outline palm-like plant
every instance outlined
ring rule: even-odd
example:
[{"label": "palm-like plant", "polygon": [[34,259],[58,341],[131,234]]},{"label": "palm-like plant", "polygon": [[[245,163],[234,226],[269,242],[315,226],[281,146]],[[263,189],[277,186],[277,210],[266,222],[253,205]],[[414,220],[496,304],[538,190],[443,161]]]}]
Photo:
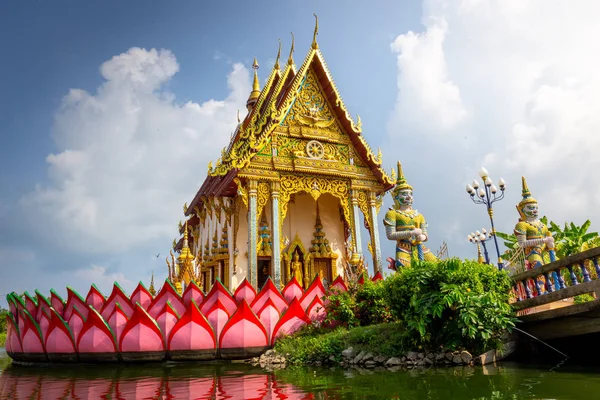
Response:
[{"label": "palm-like plant", "polygon": [[558,225],[551,221],[549,228],[552,233],[555,240],[557,256],[563,258],[580,252],[596,246],[598,238],[598,232],[587,232],[591,224],[590,220],[586,220],[582,226],[576,226],[572,221],[571,224],[565,223],[563,230]]}]

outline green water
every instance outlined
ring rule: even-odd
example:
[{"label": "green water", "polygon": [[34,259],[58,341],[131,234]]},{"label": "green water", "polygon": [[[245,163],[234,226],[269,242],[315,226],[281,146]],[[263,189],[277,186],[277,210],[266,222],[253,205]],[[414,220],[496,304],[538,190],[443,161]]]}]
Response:
[{"label": "green water", "polygon": [[596,399],[600,397],[600,370],[579,369],[563,365],[557,368],[540,367],[534,368],[508,364],[492,367],[434,369],[405,371],[371,370],[346,370],[338,368],[292,368],[270,372],[244,364],[216,364],[172,363],[156,365],[120,365],[100,366],[96,365],[27,367],[12,365],[5,352],[0,348],[0,399],[211,399]]}]

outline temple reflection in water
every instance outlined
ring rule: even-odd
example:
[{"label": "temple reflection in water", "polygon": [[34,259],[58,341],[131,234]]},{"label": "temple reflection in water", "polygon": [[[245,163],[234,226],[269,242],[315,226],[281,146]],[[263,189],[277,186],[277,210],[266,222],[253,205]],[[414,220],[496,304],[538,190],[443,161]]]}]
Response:
[{"label": "temple reflection in water", "polygon": [[192,366],[173,365],[163,368],[155,368],[147,369],[134,367],[111,369],[105,367],[95,368],[89,365],[84,376],[73,370],[54,371],[41,368],[13,367],[1,372],[0,379],[0,399],[225,399],[313,399],[315,395],[304,392],[289,384],[277,381],[275,375],[260,369],[239,368],[241,369],[225,368],[219,365],[205,366],[196,365]]}]

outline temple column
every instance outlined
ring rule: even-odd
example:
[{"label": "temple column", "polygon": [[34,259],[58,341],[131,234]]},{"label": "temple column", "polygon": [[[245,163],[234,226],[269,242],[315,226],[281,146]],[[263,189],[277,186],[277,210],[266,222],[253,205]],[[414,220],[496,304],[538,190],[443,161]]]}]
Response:
[{"label": "temple column", "polygon": [[249,196],[248,205],[248,274],[247,276],[248,280],[253,287],[257,290],[257,245],[258,241],[257,236],[257,190],[258,182],[255,180],[248,180],[248,198]]},{"label": "temple column", "polygon": [[375,193],[371,191],[369,194],[369,199],[370,213],[369,213],[373,247],[374,249],[373,260],[374,270],[376,274],[377,270],[383,274],[380,243],[379,237],[378,226],[377,214],[376,199]]},{"label": "temple column", "polygon": [[279,289],[281,289],[281,284],[282,280],[281,273],[281,245],[279,223],[280,225],[279,206],[279,192],[280,186],[279,182],[273,182],[272,185],[271,197],[272,209],[272,257],[273,279],[275,286]]},{"label": "temple column", "polygon": [[362,247],[360,226],[359,221],[360,221],[359,216],[359,211],[357,195],[358,197],[358,191],[354,190],[351,190],[351,201],[353,212],[353,228],[352,226],[354,237],[354,243],[356,248],[356,252],[360,255],[362,254]]}]

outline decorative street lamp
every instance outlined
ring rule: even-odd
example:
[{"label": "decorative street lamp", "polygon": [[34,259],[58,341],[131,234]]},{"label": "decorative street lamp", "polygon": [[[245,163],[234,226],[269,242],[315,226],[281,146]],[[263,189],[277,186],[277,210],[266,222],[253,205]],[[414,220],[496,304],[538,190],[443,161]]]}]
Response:
[{"label": "decorative street lamp", "polygon": [[[466,190],[475,204],[484,204],[487,208],[491,224],[491,228],[490,236],[493,237],[498,259],[498,268],[502,269],[505,267],[501,258],[493,218],[493,211],[492,204],[504,198],[504,196],[506,185],[503,179],[501,178],[498,183],[498,187],[496,187],[493,183],[486,169],[482,167],[479,174],[484,184],[480,187],[479,182],[475,179],[471,185],[467,183]],[[501,194],[498,194],[498,188],[499,188]]]},{"label": "decorative street lamp", "polygon": [[[477,231],[468,235],[467,238],[470,242],[476,244],[478,249],[478,256],[479,256],[482,254],[479,246],[480,242],[483,247],[485,258],[485,263],[490,265],[490,261],[487,249],[486,242],[492,239],[492,234],[487,232],[484,227],[481,232]],[[478,258],[478,262],[483,263],[483,258],[479,257]]]}]

